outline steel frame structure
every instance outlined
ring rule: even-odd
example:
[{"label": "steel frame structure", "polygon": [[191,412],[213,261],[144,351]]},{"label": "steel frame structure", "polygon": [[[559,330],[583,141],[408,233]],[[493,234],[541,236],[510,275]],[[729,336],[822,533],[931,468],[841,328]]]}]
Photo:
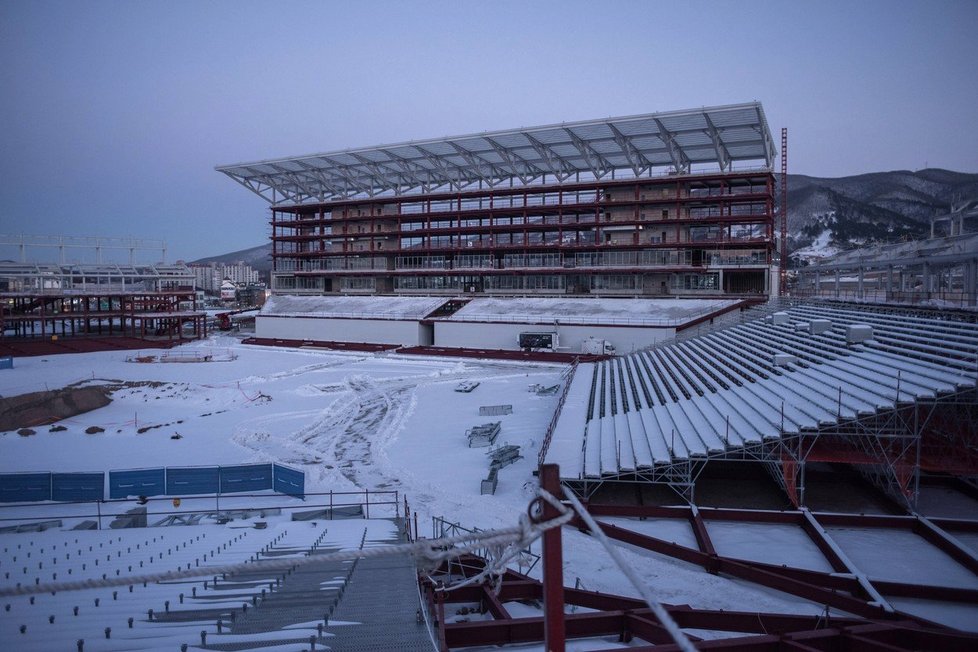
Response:
[{"label": "steel frame structure", "polygon": [[110,263],[88,264],[30,263],[0,262],[0,291],[34,293],[92,292],[133,291],[162,291],[194,288],[194,275],[185,264],[116,264]]},{"label": "steel frame structure", "polygon": [[898,405],[871,415],[863,415],[800,433],[782,432],[763,441],[701,456],[679,459],[635,472],[596,478],[562,478],[563,483],[587,500],[604,484],[610,482],[663,484],[673,489],[690,504],[695,504],[695,481],[710,461],[729,461],[762,463],[796,508],[805,506],[805,467],[808,462],[842,462],[852,464],[875,486],[910,512],[915,512],[919,493],[921,471],[943,472],[966,477],[978,476],[978,390],[971,388],[926,401]]},{"label": "steel frame structure", "polygon": [[[978,590],[937,584],[921,584],[868,577],[842,550],[826,528],[844,527],[898,530],[913,533],[978,577],[978,554],[960,542],[954,533],[978,534],[978,521],[907,516],[885,516],[815,513],[808,510],[779,511],[588,504],[587,510],[594,517],[673,519],[688,522],[697,546],[689,547],[634,531],[622,524],[597,523],[611,540],[697,565],[710,573],[741,579],[824,605],[823,615],[811,616],[703,609],[666,604],[666,610],[681,628],[747,634],[733,638],[703,640],[687,632],[699,649],[804,651],[837,649],[841,646],[885,650],[924,649],[971,650],[978,642],[978,634],[957,632],[945,626],[894,608],[886,596],[978,605]],[[418,577],[426,609],[434,622],[439,651],[478,646],[545,642],[546,649],[563,650],[565,639],[612,637],[639,650],[678,649],[643,600],[563,586],[561,575],[540,582],[509,569],[496,582],[454,587],[447,591],[444,587],[486,570],[486,558],[466,554]],[[831,573],[719,555],[710,535],[708,522],[796,525],[823,555]],[[542,605],[545,616],[514,618],[504,604],[515,600]],[[490,619],[448,623],[447,607],[463,603],[465,610],[488,615]],[[545,546],[544,563],[561,563],[559,532],[553,549]],[[579,516],[567,525],[587,531]],[[540,467],[541,483],[547,482],[545,465]],[[588,608],[587,613],[576,613],[577,606]],[[639,640],[648,646],[633,647]]]},{"label": "steel frame structure", "polygon": [[768,170],[777,152],[760,102],[740,104],[540,126],[340,151],[290,158],[217,166],[217,170],[273,204],[318,203],[360,197],[450,191],[543,183],[564,183],[572,180],[603,179],[622,171],[634,177],[650,176],[657,169],[668,169],[676,173],[690,173],[695,166],[710,165],[722,172],[732,171],[735,162],[760,162]]},{"label": "steel frame structure", "polygon": [[774,143],[760,103],[752,103],[533,127],[218,167],[219,171],[271,202],[272,290],[292,294],[565,294],[702,296],[734,295],[765,296],[771,291],[769,273],[774,245]]},{"label": "steel frame structure", "polygon": [[[959,236],[929,240],[911,244],[885,245],[876,248],[844,253],[829,260],[797,269],[797,276],[792,291],[793,295],[841,299],[846,295],[856,299],[881,298],[888,302],[903,303],[919,303],[937,299],[970,307],[978,306],[978,235],[969,234]],[[855,277],[855,286],[851,280],[847,280],[843,289],[843,275]]]},{"label": "steel frame structure", "polygon": [[113,292],[109,291],[85,293],[0,293],[0,340],[25,341],[60,337],[105,336],[117,335],[133,338],[164,337],[168,340],[184,338],[184,324],[191,324],[194,339],[206,337],[206,313],[197,310],[195,290],[190,289],[159,292]]},{"label": "steel frame structure", "polygon": [[102,255],[104,251],[128,251],[128,265],[137,265],[136,252],[160,252],[160,261],[166,261],[167,244],[164,240],[147,239],[128,237],[109,237],[52,235],[0,234],[0,247],[10,246],[17,248],[21,263],[26,263],[28,259],[27,252],[32,249],[58,249],[59,255],[58,262],[63,265],[69,262],[65,256],[67,250],[88,250],[95,254],[95,265],[103,264]]},{"label": "steel frame structure", "polygon": [[[273,290],[289,293],[389,293],[602,294],[693,296],[765,296],[769,290],[769,274],[774,244],[774,177],[763,171],[575,183],[412,196],[272,208]],[[707,282],[685,282],[684,274]]]},{"label": "steel frame structure", "polygon": [[[660,484],[673,488],[688,504],[695,504],[695,483],[709,462],[745,462],[762,464],[795,507],[805,507],[806,464],[818,462],[850,464],[866,479],[902,508],[911,513],[916,511],[922,472],[944,474],[978,486],[978,388],[964,384],[954,391],[940,392],[933,397],[899,401],[870,413],[859,413],[850,418],[842,417],[842,394],[835,421],[789,433],[784,427],[783,404],[780,429],[760,441],[731,447],[728,437],[724,438],[724,449],[618,473],[605,473],[601,477],[567,476],[561,481],[587,501],[603,484],[616,482]],[[907,316],[978,324],[978,313],[957,311],[952,315],[935,308],[856,304],[835,301],[803,302],[782,297],[752,310],[750,318],[742,311],[738,322],[752,321],[793,306],[808,305],[816,312],[821,305],[841,309],[856,308],[861,312],[886,315],[895,312]],[[736,324],[729,320],[716,326],[719,331]],[[894,376],[897,396],[905,396],[900,391],[900,377]],[[968,357],[956,358],[967,366]]]},{"label": "steel frame structure", "polygon": [[[918,596],[974,604],[978,598],[975,590],[867,580],[864,576],[852,577],[844,569],[838,573],[825,573],[730,558],[716,554],[702,521],[693,517],[699,551],[606,524],[600,524],[607,535],[622,542],[702,566],[707,572],[732,576],[826,605],[824,614],[813,616],[693,608],[687,605],[665,605],[668,614],[684,629],[734,633],[735,637],[705,640],[686,632],[700,650],[789,650],[795,652],[838,649],[845,644],[855,649],[902,650],[933,649],[966,651],[978,644],[978,635],[950,630],[941,625],[893,609],[880,594],[880,589],[893,596]],[[438,649],[444,652],[478,646],[536,643],[545,641],[546,617],[512,617],[504,603],[518,601],[547,604],[550,595],[545,584],[509,569],[496,587],[480,584],[444,591],[443,582],[473,575],[485,567],[482,559],[471,555],[463,563],[442,565],[436,572],[419,579],[426,606],[435,621]],[[574,609],[563,617],[563,635],[568,639],[609,637],[636,650],[678,650],[664,628],[641,599],[562,586],[560,609],[570,604]],[[447,607],[454,604],[476,605],[476,612],[489,615],[492,619],[449,623],[446,617]],[[832,550],[817,521],[810,527],[826,552]],[[835,556],[834,567],[849,568],[843,558]],[[783,513],[747,513],[754,519]],[[861,517],[845,517],[845,521],[863,525]],[[835,616],[830,609],[844,610],[852,616]],[[801,523],[813,523],[809,513]],[[584,607],[589,611],[577,614],[576,607]],[[621,649],[618,644],[605,649]]]}]

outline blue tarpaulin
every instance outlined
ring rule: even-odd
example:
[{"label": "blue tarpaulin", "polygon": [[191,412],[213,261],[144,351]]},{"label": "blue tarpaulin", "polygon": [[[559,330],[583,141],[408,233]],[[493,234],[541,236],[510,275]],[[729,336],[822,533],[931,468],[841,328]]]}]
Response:
[{"label": "blue tarpaulin", "polygon": [[51,500],[51,473],[21,473],[19,474],[6,474],[0,475],[0,502],[29,502]]},{"label": "blue tarpaulin", "polygon": [[257,465],[220,466],[220,493],[248,492],[272,489],[272,464],[261,464]]},{"label": "blue tarpaulin", "polygon": [[[281,465],[263,464],[211,467],[182,467],[113,471],[109,471],[109,499],[116,499],[139,496],[173,495],[171,496],[259,491],[272,489],[286,495],[304,497],[304,473]],[[0,474],[0,502],[73,501],[91,501],[104,499],[105,473],[30,473]]]},{"label": "blue tarpaulin", "polygon": [[218,492],[220,486],[219,481],[219,467],[192,467],[186,468],[166,467],[166,495],[174,495],[213,494]]},{"label": "blue tarpaulin", "polygon": [[53,473],[51,482],[52,500],[57,501],[93,501],[102,500],[104,496],[104,473]]},{"label": "blue tarpaulin", "polygon": [[287,495],[304,498],[304,473],[278,464],[273,464],[273,489],[277,492]]},{"label": "blue tarpaulin", "polygon": [[110,498],[124,498],[130,496],[149,496],[162,495],[166,493],[165,478],[165,472],[164,468],[135,470],[123,471],[109,471]]}]

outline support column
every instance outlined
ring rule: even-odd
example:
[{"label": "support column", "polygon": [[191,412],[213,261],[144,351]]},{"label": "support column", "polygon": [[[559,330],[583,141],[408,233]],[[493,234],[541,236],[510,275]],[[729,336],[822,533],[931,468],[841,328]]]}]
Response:
[{"label": "support column", "polygon": [[964,277],[963,282],[967,305],[972,306],[976,305],[976,279],[976,268],[978,268],[978,260],[973,259],[966,262],[964,272]]},{"label": "support column", "polygon": [[[543,578],[545,633],[545,652],[565,652],[564,594],[562,564],[562,537],[561,528],[557,527],[543,533]],[[544,464],[539,467],[540,487],[559,499],[560,493],[559,466],[554,464]],[[558,516],[557,510],[544,500],[541,518],[548,521]]]}]

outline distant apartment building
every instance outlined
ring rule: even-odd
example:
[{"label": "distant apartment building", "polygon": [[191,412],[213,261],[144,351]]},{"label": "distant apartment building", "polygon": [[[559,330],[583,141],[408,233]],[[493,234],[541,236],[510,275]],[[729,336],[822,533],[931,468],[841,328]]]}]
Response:
[{"label": "distant apartment building", "polygon": [[227,280],[236,286],[244,286],[261,284],[260,272],[242,261],[229,264],[215,262],[207,263],[195,263],[188,265],[194,274],[196,287],[212,294],[220,294],[223,282]]},{"label": "distant apartment building", "polygon": [[273,292],[283,294],[738,296],[756,297],[771,294],[775,183],[772,167],[776,152],[761,104],[754,103],[536,127],[221,167],[221,171],[272,203]]}]

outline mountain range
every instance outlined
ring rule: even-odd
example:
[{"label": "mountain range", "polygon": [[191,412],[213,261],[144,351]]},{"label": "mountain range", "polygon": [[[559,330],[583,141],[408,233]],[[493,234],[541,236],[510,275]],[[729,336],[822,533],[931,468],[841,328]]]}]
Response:
[{"label": "mountain range", "polygon": [[[930,234],[929,218],[949,213],[963,203],[978,199],[978,175],[932,168],[918,171],[889,171],[834,178],[825,178],[794,174],[788,174],[788,217],[789,251],[823,253],[854,248],[868,243],[889,242],[924,237]],[[245,262],[266,275],[271,270],[271,244],[265,243],[252,248],[204,258],[193,262]],[[970,230],[975,230],[978,224],[970,224]]]}]

